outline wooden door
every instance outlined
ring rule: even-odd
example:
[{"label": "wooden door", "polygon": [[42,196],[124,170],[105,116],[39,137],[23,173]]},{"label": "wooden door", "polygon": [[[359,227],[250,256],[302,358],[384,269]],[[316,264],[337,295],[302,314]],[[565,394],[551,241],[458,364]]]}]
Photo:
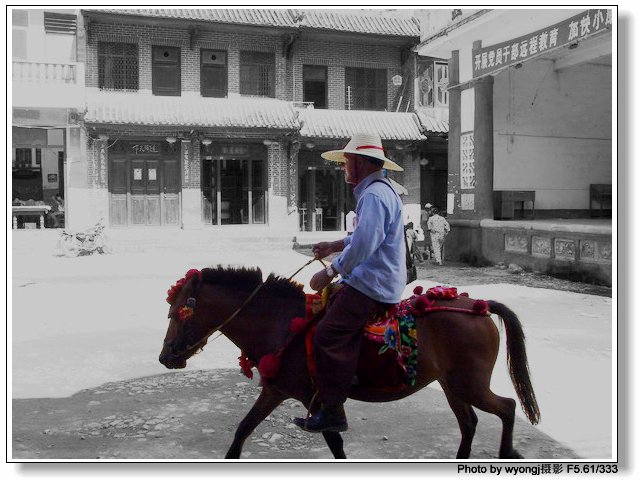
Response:
[{"label": "wooden door", "polygon": [[161,165],[159,160],[142,160],[136,159],[131,161],[130,175],[131,183],[131,223],[134,225],[161,225],[161,173],[159,169]]},{"label": "wooden door", "polygon": [[162,221],[163,225],[179,225],[180,220],[180,174],[179,161],[175,159],[165,160],[162,163],[161,179],[162,183],[161,203]]},{"label": "wooden door", "polygon": [[128,224],[128,202],[129,178],[128,163],[126,159],[115,159],[109,161],[109,173],[110,209],[110,224],[113,226],[124,226]]}]

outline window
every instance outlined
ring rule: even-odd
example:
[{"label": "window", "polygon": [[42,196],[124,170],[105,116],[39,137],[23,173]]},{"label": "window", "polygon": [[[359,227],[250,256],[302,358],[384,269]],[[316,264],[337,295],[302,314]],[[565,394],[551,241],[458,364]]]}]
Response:
[{"label": "window", "polygon": [[72,14],[64,14],[49,12],[44,12],[44,25],[46,33],[50,33],[69,34],[74,35],[76,32],[76,15]]},{"label": "window", "polygon": [[37,166],[41,166],[42,164],[42,153],[40,148],[36,148],[35,150],[36,155],[35,162]]},{"label": "window", "polygon": [[16,60],[27,60],[27,28],[29,24],[29,15],[27,10],[12,10],[12,58]]},{"label": "window", "polygon": [[176,47],[168,47],[152,46],[152,92],[154,95],[177,96],[181,96],[180,59],[180,48]]},{"label": "window", "polygon": [[227,78],[228,74],[227,67],[227,52],[214,50],[201,50],[201,95],[204,97],[227,97]]},{"label": "window", "polygon": [[323,66],[311,66],[303,65],[303,102],[313,102],[315,108],[327,108],[327,67]]},{"label": "window", "polygon": [[347,110],[378,110],[382,111],[387,109],[387,71],[383,69],[353,68],[346,68],[345,73],[345,79],[346,91],[345,104]]},{"label": "window", "polygon": [[99,88],[105,90],[138,90],[139,81],[138,64],[138,49],[136,44],[98,42],[98,64]]},{"label": "window", "polygon": [[245,95],[275,97],[275,58],[273,53],[252,52],[242,51],[240,54],[240,94]]},{"label": "window", "polygon": [[440,62],[435,62],[434,91],[436,92],[435,99],[435,106],[448,106],[448,94],[447,89],[449,81],[448,74],[448,64]]},{"label": "window", "polygon": [[419,58],[417,65],[418,87],[418,105],[425,107],[448,107],[448,94],[447,89],[449,80],[448,77],[448,64],[444,62],[436,62],[431,59],[425,59]]},{"label": "window", "polygon": [[32,167],[32,148],[16,148],[15,163],[14,167],[18,169],[28,169]]}]

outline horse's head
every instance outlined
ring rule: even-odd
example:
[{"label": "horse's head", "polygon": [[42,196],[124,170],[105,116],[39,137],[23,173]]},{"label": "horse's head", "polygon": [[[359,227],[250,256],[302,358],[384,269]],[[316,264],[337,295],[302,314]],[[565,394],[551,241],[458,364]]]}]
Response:
[{"label": "horse's head", "polygon": [[170,305],[168,316],[169,324],[159,359],[162,364],[170,369],[181,369],[186,366],[187,360],[206,344],[207,340],[206,334],[210,330],[204,308],[199,309],[198,302],[200,292],[202,285],[200,271],[193,269],[168,290],[167,301]]}]

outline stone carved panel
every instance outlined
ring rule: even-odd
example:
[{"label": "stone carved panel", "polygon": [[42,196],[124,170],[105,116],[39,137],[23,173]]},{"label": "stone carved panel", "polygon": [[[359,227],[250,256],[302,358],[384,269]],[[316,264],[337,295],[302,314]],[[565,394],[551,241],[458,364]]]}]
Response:
[{"label": "stone carved panel", "polygon": [[516,233],[506,233],[505,236],[505,251],[513,252],[528,253],[528,236],[524,234]]},{"label": "stone carved panel", "polygon": [[567,239],[555,239],[555,258],[570,260],[574,260],[576,248],[575,241]]},{"label": "stone carved panel", "polygon": [[585,240],[580,240],[580,260],[597,260],[597,242],[593,241]]},{"label": "stone carved panel", "polygon": [[609,263],[612,259],[612,247],[611,243],[600,243],[599,248],[599,259],[605,261],[609,261]]},{"label": "stone carved panel", "polygon": [[551,247],[551,240],[549,237],[533,236],[532,239],[532,246],[531,251],[533,256],[550,258],[552,250]]}]

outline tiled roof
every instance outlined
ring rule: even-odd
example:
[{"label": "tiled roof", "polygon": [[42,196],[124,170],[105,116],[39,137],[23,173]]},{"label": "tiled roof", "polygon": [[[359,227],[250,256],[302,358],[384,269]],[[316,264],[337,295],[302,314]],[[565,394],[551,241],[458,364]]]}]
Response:
[{"label": "tiled roof", "polygon": [[220,23],[279,27],[302,28],[310,30],[319,30],[338,31],[391,36],[420,37],[419,25],[411,17],[403,17],[381,16],[365,13],[357,13],[339,10],[271,9],[98,9],[85,11],[114,14],[201,21]]},{"label": "tiled roof", "polygon": [[401,17],[379,16],[364,14],[356,14],[342,13],[341,10],[299,10],[303,15],[300,23],[301,27],[358,33],[375,34],[391,36],[397,36],[420,37],[420,26],[411,18],[407,17]]},{"label": "tiled roof", "polygon": [[437,133],[448,133],[449,129],[449,125],[447,121],[438,120],[430,116],[423,112],[417,112],[417,115],[425,131]]},{"label": "tiled roof", "polygon": [[296,118],[296,112],[290,103],[274,99],[256,98],[241,98],[227,99],[192,97],[165,97],[132,93],[110,92],[99,92],[87,95],[87,112],[84,119],[88,123],[148,125],[153,126],[195,126],[223,128],[257,128],[280,129],[298,129],[299,124]]},{"label": "tiled roof", "polygon": [[208,21],[219,23],[282,27],[289,27],[296,28],[296,15],[292,10],[284,9],[167,9],[100,9],[98,10],[87,10],[106,13],[150,17]]},{"label": "tiled roof", "polygon": [[300,110],[299,117],[301,124],[300,136],[304,137],[317,138],[348,139],[356,132],[370,132],[378,134],[384,140],[425,140],[426,138],[421,132],[421,127],[417,116],[413,113],[403,113],[364,111],[331,110],[307,108]]}]

